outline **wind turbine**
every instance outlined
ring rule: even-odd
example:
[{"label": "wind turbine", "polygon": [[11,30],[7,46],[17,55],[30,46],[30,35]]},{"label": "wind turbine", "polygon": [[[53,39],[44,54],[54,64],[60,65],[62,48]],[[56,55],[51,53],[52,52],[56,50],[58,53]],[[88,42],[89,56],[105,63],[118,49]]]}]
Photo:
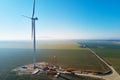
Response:
[{"label": "wind turbine", "polygon": [[32,27],[32,31],[31,35],[33,42],[33,51],[34,49],[33,62],[34,66],[33,67],[35,70],[37,68],[36,61],[36,34],[35,25],[35,21],[39,19],[33,15],[35,15],[35,0],[34,0],[33,4],[33,8],[32,17],[28,17],[23,15],[25,17],[31,19]]},{"label": "wind turbine", "polygon": [[36,36],[35,25],[35,21],[39,19],[36,17],[34,17],[35,11],[35,0],[34,0],[33,5],[33,11],[31,19],[32,23],[32,36],[31,36],[33,40],[34,45],[33,43],[34,54],[33,61],[34,65],[34,69],[37,68],[36,61]]}]

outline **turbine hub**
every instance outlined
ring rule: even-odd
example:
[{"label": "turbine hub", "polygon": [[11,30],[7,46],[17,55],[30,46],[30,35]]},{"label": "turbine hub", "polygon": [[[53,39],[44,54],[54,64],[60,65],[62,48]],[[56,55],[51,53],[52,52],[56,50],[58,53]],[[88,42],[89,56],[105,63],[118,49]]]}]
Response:
[{"label": "turbine hub", "polygon": [[38,20],[38,18],[36,17],[34,18],[31,19],[33,20]]}]

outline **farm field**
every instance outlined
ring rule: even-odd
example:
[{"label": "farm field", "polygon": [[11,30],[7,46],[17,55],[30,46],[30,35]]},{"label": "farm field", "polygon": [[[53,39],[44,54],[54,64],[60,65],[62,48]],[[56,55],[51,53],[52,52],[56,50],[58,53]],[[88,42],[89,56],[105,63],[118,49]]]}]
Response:
[{"label": "farm field", "polygon": [[[57,47],[57,48],[52,46],[53,44],[48,46],[51,48],[47,47],[37,49],[37,62],[43,62],[41,61],[51,62],[54,55],[56,57],[54,61],[55,64],[58,65],[62,66],[64,68],[72,67],[74,68],[81,69],[94,70],[101,71],[105,71],[109,69],[100,61],[93,55],[91,53],[88,49],[83,48],[79,48],[79,45],[75,43],[72,44],[72,41],[70,44],[68,43],[63,45],[63,46],[59,43],[60,44],[54,43]],[[11,74],[11,70],[15,68],[23,65],[30,64],[33,62],[33,50],[30,48],[24,46],[24,45],[28,46],[30,44],[28,43],[22,42],[18,44],[17,45],[17,42],[12,44],[15,45],[15,46],[11,46],[14,48],[9,47],[12,43],[9,43],[10,45],[4,45],[3,44],[4,48],[0,48],[0,53],[4,53],[5,54],[0,54],[0,80],[11,80],[15,79],[20,80],[24,80],[30,78],[30,76],[21,76],[23,77],[15,76],[12,72]],[[89,78],[85,78],[85,80],[94,80],[94,79]],[[16,45],[17,47],[18,45],[22,45],[19,47],[15,48]],[[48,78],[46,77],[46,79],[45,80],[49,80],[49,76]],[[21,48],[19,48],[23,46],[25,47]],[[42,76],[46,76],[46,75],[40,75]],[[95,80],[99,80],[100,79],[95,79]],[[69,45],[69,49],[68,46],[68,44]],[[42,45],[37,45],[40,46]],[[77,79],[80,80],[82,79]],[[64,46],[64,50],[63,48]],[[38,80],[37,78],[36,80]],[[41,79],[43,80],[45,79]],[[71,45],[73,46],[70,46]]]},{"label": "farm field", "polygon": [[87,42],[82,42],[87,45],[93,50],[100,56],[103,58],[112,65],[119,74],[120,74],[120,43],[119,45],[120,42],[118,41],[85,41]]},{"label": "farm field", "polygon": [[105,71],[109,69],[93,55],[91,53],[89,50],[72,50],[68,49],[64,50],[65,49],[61,50],[63,49],[58,50],[60,49],[48,50],[49,49],[45,50],[46,49],[42,50],[37,50],[42,53],[37,55],[40,56],[41,54],[41,58],[38,57],[38,60],[41,61],[51,61],[51,58],[53,58],[53,56],[56,56],[55,61],[56,64],[60,65],[65,68],[71,67],[79,69],[85,69],[92,70]]}]

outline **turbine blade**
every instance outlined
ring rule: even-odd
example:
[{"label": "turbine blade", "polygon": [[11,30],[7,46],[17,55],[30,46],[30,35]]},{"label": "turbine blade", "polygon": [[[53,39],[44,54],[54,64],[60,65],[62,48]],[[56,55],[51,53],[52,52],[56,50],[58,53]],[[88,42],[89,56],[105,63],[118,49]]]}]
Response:
[{"label": "turbine blade", "polygon": [[35,0],[34,0],[33,5],[33,9],[32,18],[34,18],[35,10]]},{"label": "turbine blade", "polygon": [[33,39],[34,31],[34,23],[32,19],[32,28],[31,39]]},{"label": "turbine blade", "polygon": [[23,17],[31,19],[32,18],[24,15],[23,16],[22,14]]}]

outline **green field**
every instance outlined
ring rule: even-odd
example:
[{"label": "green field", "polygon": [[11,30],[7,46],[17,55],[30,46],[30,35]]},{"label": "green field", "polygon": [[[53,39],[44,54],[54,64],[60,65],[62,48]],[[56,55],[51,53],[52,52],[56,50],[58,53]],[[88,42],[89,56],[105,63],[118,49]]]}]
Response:
[{"label": "green field", "polygon": [[119,42],[111,41],[85,41],[87,42],[83,42],[83,44],[86,44],[90,46],[98,46],[98,48],[95,48],[91,47],[91,49],[95,51],[98,55],[102,57],[114,67],[116,71],[120,74],[120,46]]},{"label": "green field", "polygon": [[[53,56],[56,56],[54,63],[63,67],[64,68],[73,67],[79,69],[95,70],[100,71],[104,71],[108,70],[108,67],[107,67],[92,54],[91,53],[88,49],[83,48],[79,48],[79,45],[75,43],[72,43],[71,41],[70,45],[68,41],[66,45],[64,41],[64,45],[63,46],[63,41],[61,45],[60,43],[49,44],[49,48],[48,46],[44,46],[43,48],[39,48],[40,44],[38,45],[37,52],[37,62],[43,62],[41,61],[51,62]],[[10,46],[12,43],[9,43],[11,44],[3,47],[5,48],[0,48],[0,66],[0,80],[26,80],[36,78],[33,76],[28,75],[24,76],[18,76],[12,73],[11,74],[11,70],[15,68],[23,65],[30,64],[33,62],[33,50],[31,48],[27,47],[25,47],[29,45],[30,44],[20,43],[19,41],[19,44],[13,43],[13,45],[15,45],[16,46],[11,46],[14,48],[9,47],[11,48],[7,47]],[[46,80],[50,80],[49,77],[47,77],[44,79],[42,79],[42,77],[48,76],[46,75],[42,75],[41,74],[41,79],[39,74],[38,78],[33,80],[40,80],[38,79]],[[75,80],[101,80],[99,79],[94,79],[82,77],[78,79]],[[21,45],[22,46],[20,46],[17,45]],[[17,46],[18,46],[19,47],[15,47]],[[58,47],[55,47],[56,46]]]},{"label": "green field", "polygon": [[79,69],[85,69],[92,70],[105,71],[109,69],[100,61],[93,55],[92,55],[90,51],[86,49],[87,50],[72,50],[68,49],[64,50],[65,49],[61,50],[63,49],[58,49],[50,50],[52,49],[48,50],[49,49],[45,50],[39,50],[37,51],[42,53],[40,54],[38,54],[38,61],[50,61],[53,56],[56,56],[55,63],[61,65],[61,66],[66,68],[69,67],[73,67]]}]

